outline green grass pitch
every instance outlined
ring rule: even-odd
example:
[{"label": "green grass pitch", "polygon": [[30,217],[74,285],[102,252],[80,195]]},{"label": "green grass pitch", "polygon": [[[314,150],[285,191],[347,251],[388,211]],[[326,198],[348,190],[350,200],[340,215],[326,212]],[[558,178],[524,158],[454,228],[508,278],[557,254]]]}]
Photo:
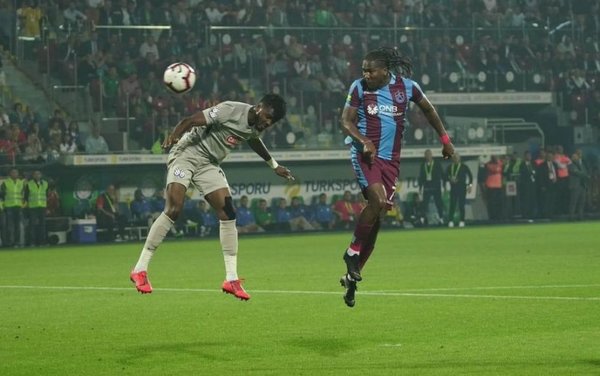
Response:
[{"label": "green grass pitch", "polygon": [[169,241],[162,245],[148,270],[155,290],[151,295],[138,295],[127,277],[140,252],[140,243],[0,251],[0,375],[508,375],[600,375],[600,223],[528,225],[421,231],[384,231],[363,276],[355,309],[345,307],[338,281],[344,269],[342,253],[350,238],[350,233],[248,237],[240,238],[239,270],[253,299],[244,303],[220,292],[224,271],[218,240]]}]

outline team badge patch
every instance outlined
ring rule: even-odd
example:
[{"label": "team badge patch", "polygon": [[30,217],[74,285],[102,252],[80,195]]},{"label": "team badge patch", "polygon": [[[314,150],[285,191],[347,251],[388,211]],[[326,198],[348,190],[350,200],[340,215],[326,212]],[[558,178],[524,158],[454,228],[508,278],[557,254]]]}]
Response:
[{"label": "team badge patch", "polygon": [[394,100],[395,98],[396,102],[403,103],[406,101],[406,97],[405,93],[401,91],[397,91],[394,95]]},{"label": "team badge patch", "polygon": [[378,113],[378,109],[377,105],[373,104],[369,104],[368,106],[367,104],[367,113],[370,115],[376,115]]}]

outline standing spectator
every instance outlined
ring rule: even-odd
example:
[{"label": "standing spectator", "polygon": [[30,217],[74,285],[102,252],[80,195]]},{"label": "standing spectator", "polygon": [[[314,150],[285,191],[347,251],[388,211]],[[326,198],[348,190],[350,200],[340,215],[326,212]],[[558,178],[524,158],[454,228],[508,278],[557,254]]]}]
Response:
[{"label": "standing spectator", "polygon": [[23,215],[22,210],[24,203],[24,189],[25,183],[23,179],[19,178],[19,172],[16,168],[12,168],[9,173],[9,178],[4,181],[0,187],[0,199],[2,199],[4,208],[6,224],[5,239],[3,246],[10,247],[20,245],[21,231],[23,224]]},{"label": "standing spectator", "polygon": [[[124,231],[126,219],[119,211],[117,193],[114,185],[110,184],[106,189],[96,200],[96,215],[98,227],[102,229],[106,229],[108,233],[106,240],[110,242],[115,241],[122,241],[124,238]],[[115,235],[115,229],[118,229],[118,234]]]},{"label": "standing spectator", "polygon": [[26,0],[23,7],[17,10],[17,14],[21,20],[22,24],[22,30],[23,36],[36,38],[40,38],[40,23],[44,15],[43,11],[39,7],[37,4],[30,0]]},{"label": "standing spectator", "polygon": [[570,192],[569,211],[569,216],[570,220],[582,220],[583,216],[585,200],[586,188],[588,181],[590,177],[586,168],[582,162],[578,153],[574,153],[571,158],[572,163],[568,165],[569,171],[569,188]]},{"label": "standing spectator", "polygon": [[[432,197],[436,206],[440,224],[444,224],[442,194],[443,174],[441,164],[436,162],[433,158],[431,150],[427,149],[424,156],[425,160],[421,163],[418,180],[420,196],[422,197],[421,206],[422,204],[421,213],[426,217],[427,217],[429,203]],[[426,218],[422,218],[420,222],[425,223]]]},{"label": "standing spectator", "polygon": [[459,215],[459,227],[465,227],[465,211],[466,195],[472,190],[473,177],[469,167],[461,162],[460,154],[456,153],[452,157],[452,164],[446,169],[446,179],[450,185],[450,205],[448,217],[448,227],[454,227],[454,213],[456,208],[458,207]]},{"label": "standing spectator", "polygon": [[92,133],[87,137],[86,142],[85,149],[86,153],[91,154],[104,154],[109,152],[108,144],[104,138],[100,133],[99,127],[95,123],[92,127]]},{"label": "standing spectator", "polygon": [[150,34],[149,34],[146,39],[141,45],[139,49],[139,52],[140,58],[145,59],[148,55],[149,54],[153,54],[156,59],[160,59],[160,57],[158,47],[156,43],[155,42],[154,37]]},{"label": "standing spectator", "polygon": [[132,221],[138,225],[151,226],[153,221],[152,208],[151,202],[144,197],[142,190],[138,188],[134,193],[134,200],[130,204],[130,209],[132,216]]},{"label": "standing spectator", "polygon": [[541,216],[545,218],[551,218],[554,216],[555,208],[556,193],[557,171],[557,167],[554,161],[554,153],[550,151],[545,152],[546,161],[540,164],[536,173],[540,188],[541,202],[542,204],[540,212]]},{"label": "standing spectator", "polygon": [[313,219],[313,223],[317,228],[328,229],[330,230],[334,228],[335,224],[335,217],[331,205],[327,203],[327,196],[325,193],[321,193],[318,198],[318,202],[314,206],[313,212],[314,214]]},{"label": "standing spectator", "polygon": [[46,211],[46,217],[57,217],[61,215],[60,200],[60,196],[57,190],[56,183],[51,179],[49,179],[48,184],[47,202]]},{"label": "standing spectator", "polygon": [[525,151],[522,163],[521,163],[519,172],[518,189],[517,189],[520,205],[521,213],[523,217],[529,219],[533,218],[536,212],[536,168],[531,159],[531,155],[529,151]]},{"label": "standing spectator", "polygon": [[503,163],[497,156],[493,155],[488,163],[486,163],[485,168],[487,174],[485,182],[486,197],[489,219],[492,220],[498,220],[502,219],[503,186],[502,181]]},{"label": "standing spectator", "polygon": [[32,177],[25,186],[24,193],[24,198],[27,203],[27,209],[29,221],[29,239],[28,244],[38,246],[46,244],[46,238],[47,234],[46,229],[46,211],[47,205],[48,183],[46,180],[42,179],[42,175],[41,171],[37,170],[33,172]]},{"label": "standing spectator", "polygon": [[41,163],[45,162],[45,157],[43,153],[43,146],[41,141],[37,134],[33,133],[27,137],[27,143],[23,157],[24,160],[29,163]]},{"label": "standing spectator", "polygon": [[556,167],[557,178],[556,187],[557,210],[559,214],[567,214],[569,206],[569,165],[572,163],[568,156],[565,155],[562,146],[558,145],[555,151],[554,160]]}]

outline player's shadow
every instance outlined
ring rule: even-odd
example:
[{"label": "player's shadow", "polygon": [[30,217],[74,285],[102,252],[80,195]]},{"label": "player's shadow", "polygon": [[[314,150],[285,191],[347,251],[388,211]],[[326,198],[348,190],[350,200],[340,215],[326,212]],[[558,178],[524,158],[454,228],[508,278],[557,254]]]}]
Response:
[{"label": "player's shadow", "polygon": [[343,355],[355,348],[351,339],[331,338],[326,338],[318,337],[320,338],[308,337],[301,337],[295,338],[286,341],[289,345],[302,348],[318,354],[325,357],[338,357]]},{"label": "player's shadow", "polygon": [[131,364],[138,361],[143,358],[149,358],[166,354],[177,357],[186,356],[192,356],[195,358],[201,358],[206,360],[219,361],[230,361],[236,359],[235,355],[229,356],[224,356],[222,349],[232,345],[226,342],[211,342],[195,341],[197,342],[177,343],[168,343],[149,346],[138,346],[127,349],[127,356],[121,358],[119,363],[127,364]]}]

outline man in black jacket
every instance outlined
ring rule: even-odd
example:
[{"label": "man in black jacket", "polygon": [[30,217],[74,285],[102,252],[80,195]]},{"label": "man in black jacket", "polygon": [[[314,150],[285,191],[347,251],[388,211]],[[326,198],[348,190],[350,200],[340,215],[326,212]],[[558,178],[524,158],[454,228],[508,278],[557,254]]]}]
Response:
[{"label": "man in black jacket", "polygon": [[536,209],[536,169],[534,164],[531,159],[531,155],[529,151],[525,151],[522,163],[520,164],[519,171],[518,189],[517,190],[520,202],[521,211],[523,218],[530,219],[534,217]]},{"label": "man in black jacket", "polygon": [[427,215],[429,202],[432,196],[433,197],[438,213],[440,224],[443,224],[443,206],[441,193],[442,193],[443,174],[441,164],[433,160],[432,151],[428,149],[425,152],[425,160],[420,166],[418,179],[420,196],[422,197],[421,208],[421,215],[425,217],[420,219],[423,224]]},{"label": "man in black jacket", "polygon": [[454,227],[454,213],[457,206],[459,211],[459,227],[465,227],[465,212],[466,194],[471,191],[472,187],[473,177],[469,167],[465,164],[461,163],[461,159],[459,154],[455,153],[452,158],[453,163],[447,168],[445,178],[450,183],[450,204],[448,216],[448,227]]}]

